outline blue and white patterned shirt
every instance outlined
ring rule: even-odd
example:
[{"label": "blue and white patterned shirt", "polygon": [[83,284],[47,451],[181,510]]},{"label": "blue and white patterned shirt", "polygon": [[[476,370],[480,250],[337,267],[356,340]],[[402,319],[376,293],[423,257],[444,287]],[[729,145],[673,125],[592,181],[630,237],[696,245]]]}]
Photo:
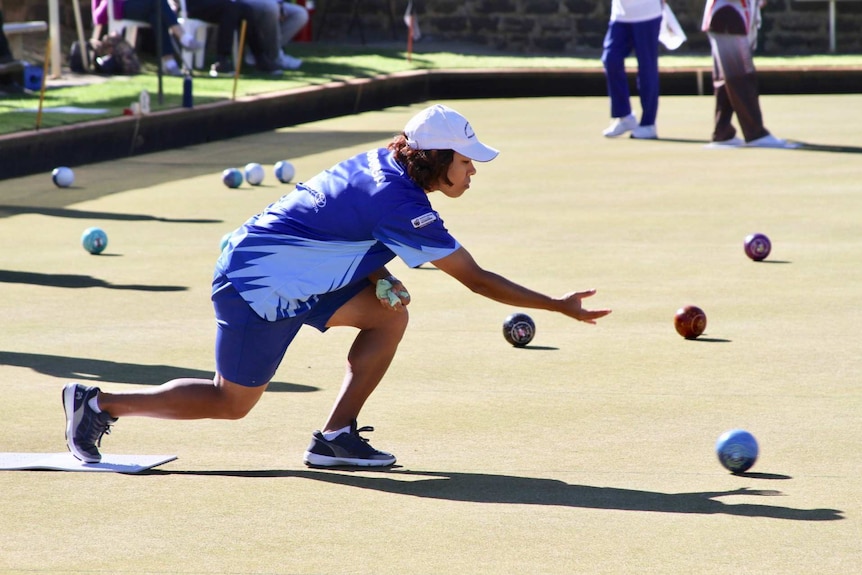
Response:
[{"label": "blue and white patterned shirt", "polygon": [[310,308],[320,294],[331,292],[364,278],[398,256],[410,267],[445,257],[461,246],[448,232],[438,214],[432,208],[426,193],[410,179],[389,150],[380,148],[352,157],[311,178],[249,220],[233,233],[216,266],[216,273],[224,275],[258,315],[271,321],[294,316]]}]

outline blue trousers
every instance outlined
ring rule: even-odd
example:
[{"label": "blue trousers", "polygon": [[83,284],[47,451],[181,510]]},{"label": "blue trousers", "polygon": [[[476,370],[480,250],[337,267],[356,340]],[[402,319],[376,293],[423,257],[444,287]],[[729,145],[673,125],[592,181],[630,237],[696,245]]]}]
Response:
[{"label": "blue trousers", "polygon": [[621,118],[631,114],[630,92],[625,67],[625,59],[634,51],[638,62],[637,79],[637,87],[642,109],[640,125],[646,126],[655,124],[658,109],[659,91],[658,52],[658,40],[661,18],[648,21],[632,23],[611,21],[604,40],[602,57],[611,107],[611,118]]}]

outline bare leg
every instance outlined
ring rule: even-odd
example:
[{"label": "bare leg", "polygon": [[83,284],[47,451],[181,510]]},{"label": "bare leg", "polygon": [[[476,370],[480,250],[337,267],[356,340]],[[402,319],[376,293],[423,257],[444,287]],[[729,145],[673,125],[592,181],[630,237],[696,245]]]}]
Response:
[{"label": "bare leg", "polygon": [[346,371],[340,392],[330,414],[323,431],[333,431],[348,426],[358,415],[364,404],[384,376],[394,356],[408,323],[408,314],[406,308],[400,306],[396,309],[385,309],[376,298],[373,287],[369,287],[358,294],[340,308],[330,319],[328,326],[353,326],[361,330],[355,339],[348,354]]},{"label": "bare leg", "polygon": [[267,386],[247,387],[223,379],[219,374],[212,380],[186,378],[173,380],[154,388],[138,392],[109,393],[100,392],[98,398],[99,407],[113,417],[134,416],[144,416],[168,419],[239,419],[245,416],[257,403]]}]

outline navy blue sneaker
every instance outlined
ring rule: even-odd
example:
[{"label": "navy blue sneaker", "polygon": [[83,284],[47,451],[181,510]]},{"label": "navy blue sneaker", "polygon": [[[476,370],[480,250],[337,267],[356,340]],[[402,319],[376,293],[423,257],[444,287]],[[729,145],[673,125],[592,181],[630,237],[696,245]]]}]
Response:
[{"label": "navy blue sneaker", "polygon": [[87,386],[78,383],[70,382],[64,387],[62,396],[66,419],[66,441],[69,450],[76,458],[86,463],[99,463],[102,457],[98,449],[103,435],[110,434],[110,426],[118,420],[111,417],[105,412],[97,413],[89,406],[89,401],[99,393],[99,388]]},{"label": "navy blue sneaker", "polygon": [[372,432],[374,427],[367,427],[357,428],[357,424],[354,419],[351,423],[349,432],[343,432],[331,441],[327,440],[319,430],[312,433],[312,440],[304,455],[305,464],[312,467],[327,467],[348,466],[371,467],[384,467],[393,465],[396,460],[394,455],[374,449],[368,442],[369,440],[359,435],[360,432]]}]

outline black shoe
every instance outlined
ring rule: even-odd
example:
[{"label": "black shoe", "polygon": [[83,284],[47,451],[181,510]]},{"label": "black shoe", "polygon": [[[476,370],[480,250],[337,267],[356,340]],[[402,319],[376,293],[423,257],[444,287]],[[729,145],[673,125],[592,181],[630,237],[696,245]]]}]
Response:
[{"label": "black shoe", "polygon": [[374,449],[368,442],[368,439],[361,437],[358,433],[374,431],[372,427],[357,428],[356,420],[352,420],[350,431],[342,433],[332,440],[327,440],[319,430],[314,432],[311,442],[303,457],[305,464],[312,467],[330,467],[347,466],[370,467],[384,467],[393,465],[396,460],[394,455]]},{"label": "black shoe", "polygon": [[89,401],[99,393],[99,388],[87,386],[73,382],[67,384],[64,388],[62,396],[66,417],[66,438],[68,449],[78,459],[86,463],[99,463],[102,457],[98,449],[103,435],[110,434],[110,426],[118,420],[111,417],[104,411],[98,413],[90,407]]}]

